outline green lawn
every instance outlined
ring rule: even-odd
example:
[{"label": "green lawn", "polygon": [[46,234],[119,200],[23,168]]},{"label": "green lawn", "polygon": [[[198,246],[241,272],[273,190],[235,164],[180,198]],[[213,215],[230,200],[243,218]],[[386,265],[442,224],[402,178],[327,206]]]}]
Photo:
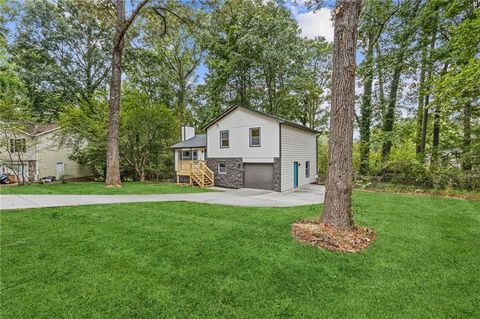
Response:
[{"label": "green lawn", "polygon": [[190,203],[156,203],[54,208],[2,212],[1,220],[1,318],[394,318],[480,318],[480,202],[432,197],[355,192],[356,222],[376,228],[378,238],[371,248],[359,254],[332,253],[292,241],[289,231],[291,223],[298,219],[319,216],[320,206],[281,209],[232,207]]},{"label": "green lawn", "polygon": [[210,190],[194,187],[184,186],[171,183],[154,183],[126,182],[122,183],[122,188],[106,188],[103,183],[97,182],[73,182],[71,183],[63,184],[59,183],[43,184],[35,184],[23,186],[0,186],[0,193],[5,195],[10,194],[79,194],[83,195],[90,194],[96,195],[121,194],[162,194],[185,193],[205,192]]}]

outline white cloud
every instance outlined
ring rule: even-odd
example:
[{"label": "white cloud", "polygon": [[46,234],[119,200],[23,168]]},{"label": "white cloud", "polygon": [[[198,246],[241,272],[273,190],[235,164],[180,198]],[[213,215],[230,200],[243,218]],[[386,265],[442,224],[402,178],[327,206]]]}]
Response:
[{"label": "white cloud", "polygon": [[297,14],[295,18],[297,19],[302,31],[302,36],[306,37],[311,39],[317,36],[322,36],[329,42],[333,42],[334,35],[334,31],[333,24],[331,20],[331,10],[324,8],[319,9],[314,12],[310,11],[305,13],[301,13]]}]

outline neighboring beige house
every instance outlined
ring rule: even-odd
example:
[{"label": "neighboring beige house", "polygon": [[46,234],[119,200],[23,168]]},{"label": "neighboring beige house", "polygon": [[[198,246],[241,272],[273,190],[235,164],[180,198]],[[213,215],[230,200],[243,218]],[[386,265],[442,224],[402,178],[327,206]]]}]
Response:
[{"label": "neighboring beige house", "polygon": [[71,152],[68,148],[59,145],[58,138],[55,134],[59,128],[57,124],[30,124],[22,125],[21,129],[10,130],[2,128],[0,139],[0,173],[7,174],[12,174],[14,169],[20,178],[30,182],[38,182],[42,177],[51,176],[58,178],[64,175],[68,175],[68,178],[74,178],[87,177],[92,175],[89,169],[80,165],[76,162],[68,159]]},{"label": "neighboring beige house", "polygon": [[212,185],[236,188],[252,188],[273,190],[281,192],[290,190],[317,181],[317,131],[294,122],[251,109],[237,106],[228,109],[205,127],[206,134],[195,135],[193,127],[182,127],[182,141],[172,146],[175,151],[175,169],[178,181],[198,184],[202,187]]}]

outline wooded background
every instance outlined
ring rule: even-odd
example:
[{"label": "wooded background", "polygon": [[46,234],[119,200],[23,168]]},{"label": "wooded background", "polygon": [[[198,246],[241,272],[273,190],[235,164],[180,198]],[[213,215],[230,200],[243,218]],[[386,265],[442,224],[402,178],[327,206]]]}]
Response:
[{"label": "wooded background", "polygon": [[[319,173],[322,179],[326,171],[327,143],[331,80],[332,43],[322,38],[308,39],[301,36],[301,29],[284,2],[243,0],[180,2],[150,0],[126,32],[124,39],[122,88],[120,118],[120,168],[122,178],[161,180],[173,175],[173,155],[168,147],[178,141],[180,124],[193,124],[199,133],[204,125],[228,107],[235,105],[253,108],[298,122],[321,131],[319,142]],[[357,49],[354,167],[357,183],[390,182],[437,188],[480,189],[480,11],[478,2],[470,0],[365,0],[361,11]],[[0,115],[3,122],[59,123],[62,127],[61,141],[73,147],[73,158],[92,169],[98,178],[105,178],[109,88],[117,3],[110,0],[0,1]]]}]

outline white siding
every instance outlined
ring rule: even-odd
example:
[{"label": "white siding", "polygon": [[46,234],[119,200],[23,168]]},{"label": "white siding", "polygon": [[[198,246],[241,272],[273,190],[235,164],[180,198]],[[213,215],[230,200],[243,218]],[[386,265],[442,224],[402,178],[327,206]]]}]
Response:
[{"label": "white siding", "polygon": [[[59,147],[57,140],[59,139],[55,136],[55,131],[39,135],[33,137],[23,134],[17,134],[15,138],[26,138],[27,150],[22,156],[22,161],[37,161],[37,166],[38,178],[46,176],[56,176],[56,167],[58,161],[64,163],[64,173],[73,177],[83,177],[92,175],[89,169],[80,165],[76,162],[67,158],[71,154],[71,150],[65,147]],[[9,142],[4,140],[0,149],[0,161],[10,162],[10,160],[4,144]],[[13,154],[13,160],[16,164],[18,162],[17,155]],[[24,171],[28,172],[27,167]]]},{"label": "white siding", "polygon": [[[297,161],[300,165],[298,168],[298,186],[306,185],[315,181],[317,176],[316,155],[316,134],[314,133],[303,130],[282,124],[281,129],[281,191],[289,190],[293,188],[293,170],[294,162]],[[306,178],[306,161],[310,161],[310,177]]]},{"label": "white siding", "polygon": [[40,178],[46,176],[57,176],[56,166],[58,161],[64,163],[64,173],[70,177],[78,177],[93,176],[89,169],[68,158],[71,153],[70,149],[66,147],[59,147],[54,133],[49,133],[47,134],[41,135],[36,138],[38,142],[37,147],[38,169]]},{"label": "white siding", "polygon": [[[272,163],[274,158],[280,156],[279,147],[279,125],[277,121],[248,110],[238,108],[207,129],[207,146],[209,158],[223,158],[227,157],[238,158],[242,158],[244,162],[254,162],[258,163],[262,162],[266,163],[268,162]],[[261,147],[250,147],[249,140],[249,130],[256,127],[260,127],[261,131]],[[220,148],[220,130],[229,130],[229,140],[230,146],[227,148]]]}]

